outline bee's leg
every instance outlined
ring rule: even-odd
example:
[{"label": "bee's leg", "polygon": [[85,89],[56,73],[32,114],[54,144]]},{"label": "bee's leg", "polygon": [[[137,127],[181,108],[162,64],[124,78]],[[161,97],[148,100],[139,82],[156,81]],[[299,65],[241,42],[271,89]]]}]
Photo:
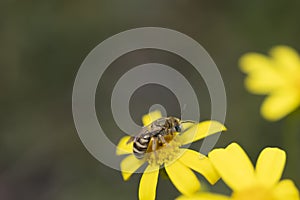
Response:
[{"label": "bee's leg", "polygon": [[158,141],[157,137],[153,137],[152,147],[152,151],[155,152],[157,148],[157,141]]},{"label": "bee's leg", "polygon": [[153,137],[152,148],[152,150],[155,156],[156,159],[157,157],[157,151],[156,153],[158,138],[157,137]]},{"label": "bee's leg", "polygon": [[159,137],[160,141],[164,144],[166,144],[166,146],[170,146],[169,145],[165,139],[162,135],[157,136]]}]

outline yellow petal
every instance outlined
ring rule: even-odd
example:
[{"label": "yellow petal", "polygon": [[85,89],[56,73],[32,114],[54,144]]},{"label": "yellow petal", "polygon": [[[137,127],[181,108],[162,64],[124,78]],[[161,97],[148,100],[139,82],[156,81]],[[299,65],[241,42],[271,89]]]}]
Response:
[{"label": "yellow petal", "polygon": [[153,166],[149,165],[146,169],[142,176],[140,181],[139,192],[139,200],[154,200],[156,195],[156,189],[158,180],[159,170],[159,166]]},{"label": "yellow petal", "polygon": [[186,131],[187,130],[196,124],[191,122],[185,122],[187,123],[182,123],[181,127],[182,125],[182,132]]},{"label": "yellow petal", "polygon": [[279,74],[281,72],[276,72],[276,70],[272,70],[266,71],[260,70],[256,72],[249,75],[245,80],[245,86],[247,90],[254,94],[268,94],[281,88],[285,87],[289,84],[289,80],[286,79]]},{"label": "yellow petal", "polygon": [[226,149],[216,149],[209,153],[209,158],[225,183],[229,186],[234,190],[241,190],[251,185],[254,181],[254,169],[252,164],[247,155],[239,145],[235,143],[231,143]]},{"label": "yellow petal", "polygon": [[286,155],[284,151],[277,148],[266,148],[260,153],[256,166],[256,175],[258,180],[262,183],[268,185],[266,186],[271,186],[273,185],[280,180],[285,164],[286,159]]},{"label": "yellow petal", "polygon": [[299,195],[299,191],[298,190],[294,184],[293,181],[289,180],[282,180],[284,181],[280,181],[273,190],[273,195],[275,199],[276,200],[298,200],[300,199]]},{"label": "yellow petal", "polygon": [[259,70],[263,68],[271,68],[272,66],[272,64],[269,58],[268,57],[261,54],[255,53],[247,53],[242,56],[239,61],[239,65],[241,70],[246,73],[251,73],[255,71]]},{"label": "yellow petal", "polygon": [[169,165],[165,165],[165,169],[170,179],[174,185],[182,194],[186,195],[190,195],[194,193],[200,189],[200,183],[195,175],[192,170],[191,170],[186,166],[177,161],[176,161]]},{"label": "yellow petal", "polygon": [[125,181],[129,179],[131,175],[145,163],[145,162],[146,161],[137,159],[134,155],[130,155],[128,156],[122,160],[121,165],[121,169],[123,178]]},{"label": "yellow petal", "polygon": [[300,103],[300,92],[295,89],[291,88],[279,91],[275,93],[268,97],[267,98],[263,103],[262,107],[261,108],[261,113],[265,119],[272,121],[278,120],[284,117],[288,114],[295,110],[299,105]]},{"label": "yellow petal", "polygon": [[293,73],[299,70],[300,66],[300,61],[298,53],[292,48],[287,46],[277,46],[273,48],[272,48],[270,52],[270,54],[273,58],[276,63],[276,65],[284,71]]},{"label": "yellow petal", "polygon": [[210,193],[198,193],[200,194],[195,194],[191,196],[181,196],[175,199],[178,200],[230,200],[230,197],[229,197],[222,195]]},{"label": "yellow petal", "polygon": [[154,111],[152,112],[151,112],[143,116],[142,119],[143,125],[146,126],[150,124],[154,121],[162,117],[161,112],[159,111]]},{"label": "yellow petal", "polygon": [[191,143],[204,138],[207,136],[226,130],[226,127],[222,124],[220,122],[214,121],[203,121],[196,125],[195,125],[187,130],[188,131],[185,131],[181,134],[177,136],[179,140],[182,144],[183,145]]},{"label": "yellow petal", "polygon": [[201,174],[212,184],[216,183],[219,179],[220,177],[219,175],[213,166],[211,162],[206,156],[201,154],[198,152],[191,150],[187,149],[182,155],[179,159],[180,162],[190,168],[200,173]]},{"label": "yellow petal", "polygon": [[267,94],[271,92],[276,90],[281,87],[285,87],[289,82],[282,74],[281,70],[277,68],[271,59],[263,55],[254,53],[250,53],[243,56],[240,60],[240,64],[241,68],[244,72],[248,73],[248,77],[245,80],[245,87],[251,92],[255,94]]},{"label": "yellow petal", "polygon": [[125,136],[123,137],[122,137],[118,144],[116,148],[116,154],[118,155],[131,154],[133,150],[133,144],[132,142],[128,144],[127,143],[127,142],[130,138],[130,136]]}]

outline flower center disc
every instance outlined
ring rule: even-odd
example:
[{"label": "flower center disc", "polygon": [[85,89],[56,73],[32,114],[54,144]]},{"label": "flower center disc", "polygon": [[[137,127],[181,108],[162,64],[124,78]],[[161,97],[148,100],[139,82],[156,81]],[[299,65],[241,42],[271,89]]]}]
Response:
[{"label": "flower center disc", "polygon": [[160,140],[157,144],[157,147],[155,151],[152,150],[153,142],[153,140],[150,141],[147,152],[146,157],[145,155],[147,162],[148,160],[149,165],[158,165],[160,166],[168,162],[170,162],[177,158],[180,153],[180,149],[178,148],[182,145],[176,139],[176,135],[166,135],[164,137],[167,143],[165,144],[163,144]]}]

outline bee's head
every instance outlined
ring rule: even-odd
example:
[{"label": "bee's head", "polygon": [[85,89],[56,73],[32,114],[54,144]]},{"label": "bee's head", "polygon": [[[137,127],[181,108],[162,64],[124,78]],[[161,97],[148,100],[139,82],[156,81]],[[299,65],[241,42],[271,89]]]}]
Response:
[{"label": "bee's head", "polygon": [[173,118],[174,121],[173,122],[175,131],[177,132],[181,132],[182,131],[181,122],[180,124],[180,119],[176,118]]},{"label": "bee's head", "polygon": [[177,132],[181,132],[182,128],[181,129],[181,125],[179,125],[175,126],[176,133]]}]

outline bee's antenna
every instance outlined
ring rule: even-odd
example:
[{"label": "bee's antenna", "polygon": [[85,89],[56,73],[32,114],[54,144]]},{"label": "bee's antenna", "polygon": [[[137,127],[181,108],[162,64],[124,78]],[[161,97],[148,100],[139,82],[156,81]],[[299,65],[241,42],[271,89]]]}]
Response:
[{"label": "bee's antenna", "polygon": [[192,123],[196,124],[198,122],[191,120],[182,120],[181,123]]},{"label": "bee's antenna", "polygon": [[127,144],[128,144],[134,141],[135,137],[131,136],[126,143]]}]

